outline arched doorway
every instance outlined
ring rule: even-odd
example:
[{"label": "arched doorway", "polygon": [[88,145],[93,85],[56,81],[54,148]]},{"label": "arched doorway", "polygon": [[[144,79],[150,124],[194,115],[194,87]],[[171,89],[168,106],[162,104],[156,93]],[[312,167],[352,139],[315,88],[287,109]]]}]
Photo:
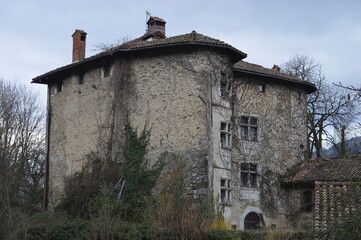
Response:
[{"label": "arched doorway", "polygon": [[253,229],[257,229],[261,228],[261,223],[260,218],[258,214],[254,212],[251,212],[247,214],[244,220],[244,230]]}]

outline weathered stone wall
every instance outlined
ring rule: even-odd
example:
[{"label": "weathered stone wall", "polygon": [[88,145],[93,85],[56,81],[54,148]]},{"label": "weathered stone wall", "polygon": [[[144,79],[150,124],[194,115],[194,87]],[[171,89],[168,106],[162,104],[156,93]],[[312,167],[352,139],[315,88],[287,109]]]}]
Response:
[{"label": "weathered stone wall", "polygon": [[[205,196],[212,183],[208,177],[213,157],[212,143],[217,141],[210,134],[209,130],[214,123],[211,109],[212,103],[212,86],[218,83],[221,72],[232,70],[229,58],[222,54],[206,50],[197,50],[192,52],[150,57],[135,57],[132,61],[130,73],[136,84],[137,101],[131,106],[130,115],[131,122],[136,126],[141,127],[145,124],[151,128],[150,149],[149,157],[154,160],[163,152],[172,152],[188,160],[191,165],[190,182],[189,189],[196,198],[200,195]],[[172,165],[171,158],[167,165]]]},{"label": "weathered stone wall", "polygon": [[[222,54],[205,49],[180,53],[143,56],[137,56],[112,62],[111,75],[105,78],[102,67],[84,73],[84,84],[79,84],[79,75],[75,75],[63,80],[63,91],[56,94],[56,85],[52,85],[50,103],[52,111],[50,134],[50,198],[52,202],[58,200],[62,194],[65,177],[81,169],[86,160],[86,155],[92,152],[100,151],[108,147],[109,139],[114,143],[111,150],[114,157],[121,152],[123,127],[125,119],[129,117],[130,123],[140,131],[144,127],[151,129],[151,133],[148,158],[153,162],[164,152],[170,152],[174,155],[180,156],[191,164],[190,183],[189,187],[195,195],[207,195],[209,182],[208,175],[209,168],[208,161],[212,158],[209,145],[212,140],[209,134],[210,123],[210,114],[211,85],[215,83],[220,72],[226,68],[230,71],[229,59]],[[172,170],[172,159],[168,157],[168,171]]]},{"label": "weathered stone wall", "polygon": [[50,86],[51,90],[50,106],[51,106],[51,121],[49,133],[50,135],[50,163],[49,167],[50,171],[50,189],[49,196],[51,200],[57,200],[61,197],[64,186],[64,178],[69,175],[81,169],[86,160],[86,154],[98,151],[99,131],[109,112],[108,106],[110,105],[109,90],[110,78],[103,78],[101,68],[84,73],[84,84],[79,84],[79,75],[75,75],[63,80],[63,90],[57,93],[57,87],[55,83]]},{"label": "weathered stone wall", "polygon": [[[243,229],[244,218],[248,212],[253,211],[263,216],[265,223],[267,227],[272,225],[282,229],[287,229],[292,227],[289,221],[288,216],[289,209],[285,192],[281,187],[280,176],[285,173],[294,165],[304,160],[306,148],[307,129],[306,120],[306,95],[305,91],[291,86],[265,81],[261,78],[240,77],[235,80],[236,101],[234,103],[232,111],[233,128],[232,174],[233,190],[232,216],[231,222]],[[240,115],[253,116],[258,118],[258,130],[257,141],[243,141],[240,137]],[[258,180],[258,187],[241,187],[240,182],[240,165],[245,162],[257,164]],[[259,84],[264,84],[266,88],[265,92],[259,91]]]},{"label": "weathered stone wall", "polygon": [[312,197],[314,200],[314,187],[312,186],[300,186],[294,185],[292,186],[287,187],[286,192],[287,196],[286,194],[289,209],[288,218],[292,225],[293,229],[301,230],[305,230],[312,229],[313,227],[313,211],[305,211],[305,209],[303,209],[303,194],[306,190],[312,192]]},{"label": "weathered stone wall", "polygon": [[[122,150],[124,122],[127,118],[140,131],[145,127],[151,130],[149,150],[150,165],[164,152],[170,153],[166,159],[166,172],[175,168],[174,156],[191,164],[188,179],[189,192],[197,197],[212,193],[218,209],[223,209],[225,218],[239,229],[243,228],[245,216],[252,211],[262,215],[267,226],[275,225],[279,228],[292,228],[289,218],[290,210],[285,193],[280,184],[280,176],[296,164],[304,160],[307,134],[306,117],[306,91],[287,85],[266,81],[262,78],[233,76],[231,59],[224,54],[210,49],[203,49],[188,49],[181,52],[165,53],[137,54],[111,62],[111,75],[105,78],[102,67],[85,72],[83,84],[79,84],[79,75],[75,75],[63,80],[63,92],[56,93],[56,84],[52,85],[50,104],[52,113],[50,131],[50,202],[58,200],[62,195],[65,177],[81,169],[86,161],[86,154],[111,148],[112,157],[119,156]],[[258,130],[257,141],[244,141],[240,139],[240,115],[254,116],[258,118]],[[240,165],[245,162],[258,163],[258,187],[240,187]],[[221,147],[220,126],[223,121],[231,124],[232,142],[230,148]],[[221,179],[231,179],[231,201],[220,205]],[[225,80],[230,84],[232,93],[228,98],[220,95],[220,82]],[[265,84],[266,92],[259,92],[259,84]]]}]

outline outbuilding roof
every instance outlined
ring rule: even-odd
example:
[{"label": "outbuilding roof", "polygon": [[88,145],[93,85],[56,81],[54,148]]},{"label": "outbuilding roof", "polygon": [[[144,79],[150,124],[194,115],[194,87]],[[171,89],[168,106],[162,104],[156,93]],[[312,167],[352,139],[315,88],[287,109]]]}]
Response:
[{"label": "outbuilding roof", "polygon": [[286,177],[283,180],[284,183],[313,183],[316,181],[338,181],[342,182],[349,181],[361,181],[361,157],[358,158],[324,158],[312,159],[300,165]]}]

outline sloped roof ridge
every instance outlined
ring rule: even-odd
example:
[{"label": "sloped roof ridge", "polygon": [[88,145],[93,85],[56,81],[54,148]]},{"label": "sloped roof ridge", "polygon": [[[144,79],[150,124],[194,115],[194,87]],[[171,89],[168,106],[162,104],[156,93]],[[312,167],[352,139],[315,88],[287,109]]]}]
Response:
[{"label": "sloped roof ridge", "polygon": [[173,44],[188,43],[200,43],[230,47],[234,48],[232,46],[218,39],[213,38],[196,32],[195,30],[190,33],[164,38],[149,41],[143,40],[149,36],[148,32],[142,36],[124,43],[120,45],[96,54],[99,55],[122,49],[134,49],[151,47],[158,46],[164,46]]},{"label": "sloped roof ridge", "polygon": [[264,67],[260,65],[259,65],[242,60],[236,63],[235,63],[233,67],[235,71],[264,75],[265,76],[277,78],[287,80],[291,82],[299,83],[305,85],[306,85],[311,88],[310,92],[312,92],[316,90],[316,88],[314,84],[308,81],[306,81],[288,74],[282,72],[275,69],[267,68]]},{"label": "sloped roof ridge", "polygon": [[350,181],[361,180],[361,157],[349,157],[347,158],[320,158],[310,159],[296,166],[294,170],[289,174],[283,178],[283,183],[310,183],[316,181]]},{"label": "sloped roof ridge", "polygon": [[300,79],[285,73],[278,71],[274,69],[264,67],[258,64],[256,64],[241,60],[234,65],[234,68],[242,70],[244,70],[257,73],[261,73],[271,75],[278,76],[290,79],[295,79],[293,80],[301,81],[309,83],[308,81],[302,80]]}]

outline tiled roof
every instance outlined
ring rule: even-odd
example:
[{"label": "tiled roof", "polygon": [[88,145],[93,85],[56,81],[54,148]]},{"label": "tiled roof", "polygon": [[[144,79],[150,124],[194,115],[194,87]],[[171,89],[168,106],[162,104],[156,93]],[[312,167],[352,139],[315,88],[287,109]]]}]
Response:
[{"label": "tiled roof", "polygon": [[283,179],[283,183],[312,183],[315,181],[350,181],[361,180],[361,158],[337,158],[327,159],[321,158],[323,159],[312,159],[300,165],[296,169]]},{"label": "tiled roof", "polygon": [[[115,51],[121,49],[133,49],[148,48],[152,47],[172,45],[179,44],[207,44],[211,45],[227,47],[231,48],[236,51],[242,53],[242,52],[228,44],[220,40],[216,39],[200,34],[195,31],[190,32],[192,33],[177,36],[159,39],[151,41],[144,41],[145,38],[149,38],[147,34],[141,37],[131,41],[129,41],[119,46],[113,48],[104,52]],[[103,54],[103,52],[99,54]]]},{"label": "tiled roof", "polygon": [[160,38],[161,33],[151,33],[158,38],[150,39],[150,34],[146,34],[143,36],[120,45],[109,49],[75,63],[73,63],[46,73],[33,79],[33,82],[38,83],[44,83],[41,79],[48,79],[52,74],[56,74],[64,70],[67,70],[73,67],[78,65],[85,64],[92,61],[114,53],[126,52],[156,48],[173,47],[171,46],[193,45],[204,46],[219,47],[230,50],[232,52],[237,56],[238,60],[246,57],[248,55],[224,42],[220,40],[209,37],[198,33],[194,31],[190,32],[192,33],[166,38]]},{"label": "tiled roof", "polygon": [[260,65],[255,64],[244,61],[238,61],[234,66],[234,70],[237,71],[252,74],[260,75],[272,78],[280,79],[281,80],[285,80],[292,83],[301,84],[305,85],[309,89],[308,92],[309,93],[317,90],[314,84],[309,82],[292,76],[281,72],[275,69],[271,69],[263,67]]},{"label": "tiled roof", "polygon": [[149,23],[149,20],[153,19],[154,21],[158,21],[165,22],[165,20],[161,18],[153,16],[152,15],[148,21]]}]

